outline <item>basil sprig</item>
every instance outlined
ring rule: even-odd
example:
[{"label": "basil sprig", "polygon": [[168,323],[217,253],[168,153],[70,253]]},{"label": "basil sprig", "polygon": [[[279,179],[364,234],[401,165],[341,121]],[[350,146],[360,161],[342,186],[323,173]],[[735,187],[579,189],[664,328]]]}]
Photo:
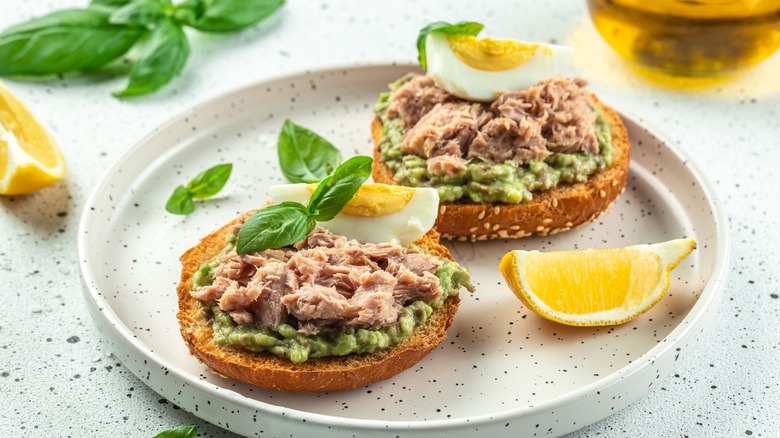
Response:
[{"label": "basil sprig", "polygon": [[210,32],[230,32],[242,29],[260,21],[269,16],[283,5],[284,0],[187,0],[177,6],[175,14],[176,19],[189,26],[201,31]]},{"label": "basil sprig", "polygon": [[197,430],[196,426],[192,425],[183,425],[178,427],[161,432],[152,438],[193,438],[197,437]]},{"label": "basil sprig", "polygon": [[331,175],[322,180],[310,198],[307,206],[294,202],[284,202],[258,210],[247,219],[239,232],[236,248],[238,254],[263,251],[270,248],[280,248],[294,244],[306,238],[313,230],[317,223],[332,220],[352,198],[371,173],[372,158],[365,156],[357,156],[349,159],[336,168]]},{"label": "basil sprig", "polygon": [[309,129],[297,125],[288,119],[284,123],[280,132],[277,145],[279,163],[283,174],[291,183],[311,183],[318,182],[327,177],[342,161],[342,153],[328,141]]},{"label": "basil sprig", "polygon": [[0,76],[10,76],[21,75],[42,76],[73,71],[92,70],[113,60],[127,52],[145,33],[145,29],[132,26],[109,24],[110,12],[94,9],[58,11],[50,14],[10,28],[0,34]]},{"label": "basil sprig", "polygon": [[169,198],[164,209],[172,214],[185,215],[192,213],[195,209],[194,199],[206,199],[215,195],[223,188],[231,174],[232,168],[232,163],[227,163],[214,166],[196,175],[186,186],[182,185],[177,186],[173,193]]},{"label": "basil sprig", "polygon": [[426,50],[426,42],[427,36],[431,33],[443,33],[449,35],[459,35],[476,36],[484,28],[483,24],[476,22],[463,22],[452,24],[445,22],[435,22],[428,25],[421,29],[417,39],[418,55],[418,60],[422,69],[427,69]]},{"label": "basil sprig", "polygon": [[130,72],[130,80],[125,90],[113,93],[116,97],[138,95],[155,91],[169,82],[183,69],[190,52],[189,43],[183,30],[168,19],[163,19],[155,27],[144,42],[139,57],[134,64]]},{"label": "basil sprig", "polygon": [[125,90],[113,94],[118,97],[151,93],[167,84],[182,71],[190,52],[183,25],[205,32],[229,32],[243,29],[264,19],[280,8],[285,0],[187,0],[175,5],[169,0],[93,0],[87,8],[56,11],[49,14],[9,28],[0,33],[0,76],[24,77],[29,76],[41,76],[93,70],[107,65],[126,54],[133,46],[140,45],[139,54],[130,72],[130,81]]}]

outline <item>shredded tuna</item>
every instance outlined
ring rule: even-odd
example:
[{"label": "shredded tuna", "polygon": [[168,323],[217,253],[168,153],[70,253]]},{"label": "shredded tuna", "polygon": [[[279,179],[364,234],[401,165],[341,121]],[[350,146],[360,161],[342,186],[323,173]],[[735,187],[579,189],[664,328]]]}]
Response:
[{"label": "shredded tuna", "polygon": [[[387,271],[395,274],[401,267],[408,269],[418,275],[423,275],[424,272],[435,272],[442,263],[437,259],[420,252],[407,251],[408,252],[398,257],[389,259]],[[393,267],[389,266],[392,262]]]},{"label": "shredded tuna", "polygon": [[333,288],[317,285],[310,285],[306,284],[299,289],[294,293],[285,296],[281,298],[281,302],[290,312],[294,316],[298,319],[303,321],[314,320],[335,321],[356,316],[359,310],[357,306],[351,303]]},{"label": "shredded tuna", "polygon": [[404,127],[408,129],[415,125],[423,115],[429,112],[432,108],[438,104],[447,102],[457,99],[444,90],[436,86],[432,78],[427,76],[417,75],[393,93],[387,110],[388,117],[394,118],[399,117],[402,119]]},{"label": "shredded tuna", "polygon": [[418,123],[406,132],[404,139],[400,146],[401,151],[407,154],[414,154],[425,157],[433,157],[442,155],[463,156],[467,153],[469,145],[479,133],[480,127],[489,120],[490,114],[485,112],[480,104],[450,103],[436,105],[420,119]]},{"label": "shredded tuna", "polygon": [[281,298],[297,289],[299,285],[298,277],[294,275],[285,263],[281,262],[268,263],[264,268],[259,268],[257,274],[248,285],[246,289],[254,287],[262,287],[262,294],[251,305],[256,324],[261,327],[276,327],[286,321],[288,312],[287,308],[281,304]]},{"label": "shredded tuna", "polygon": [[393,293],[397,300],[404,302],[421,300],[428,302],[435,301],[440,298],[443,291],[439,285],[438,277],[432,273],[425,271],[421,276],[405,268],[400,268],[396,275],[397,283]]},{"label": "shredded tuna", "polygon": [[214,281],[211,285],[203,287],[197,290],[192,292],[192,296],[197,299],[205,301],[217,300],[221,297],[234,280],[231,280],[226,277],[216,277]]},{"label": "shredded tuna", "polygon": [[347,243],[348,239],[344,236],[336,235],[318,226],[307,238],[302,241],[295,244],[294,248],[298,250],[305,248],[324,247],[329,248],[336,247],[340,247]]},{"label": "shredded tuna", "polygon": [[430,173],[451,178],[465,171],[468,160],[477,159],[494,163],[514,161],[521,165],[545,158],[555,152],[583,152],[597,155],[599,147],[594,126],[595,118],[590,97],[583,87],[587,84],[583,79],[553,78],[546,79],[527,89],[503,93],[491,104],[472,103],[456,98],[435,86],[428,76],[416,76],[392,94],[386,115],[390,118],[402,117],[405,135],[400,147],[403,153],[416,155],[427,159],[427,169]]},{"label": "shredded tuna", "polygon": [[492,104],[492,108],[500,115],[518,121],[529,116],[537,120],[541,125],[542,134],[547,141],[546,147],[552,152],[585,152],[593,154],[598,153],[598,145],[594,125],[596,117],[591,108],[590,98],[584,88],[587,82],[581,79],[567,79],[558,77],[544,80],[528,89],[504,93]]},{"label": "shredded tuna", "polygon": [[485,141],[476,142],[472,144],[468,154],[468,158],[476,158],[489,162],[503,162],[512,160],[521,163],[528,163],[534,160],[542,160],[552,153],[545,147],[546,141],[541,134],[541,125],[535,120],[531,118],[525,118],[519,121],[504,117],[499,117],[493,119],[485,125],[481,132]]},{"label": "shredded tuna", "polygon": [[436,257],[425,254],[415,248],[405,248],[394,243],[362,244],[318,227],[305,240],[295,245],[296,250],[271,250],[239,256],[234,254],[222,257],[219,266],[214,269],[214,283],[193,292],[193,296],[202,300],[213,300],[239,324],[252,324],[258,327],[273,327],[286,323],[297,326],[300,333],[315,334],[331,326],[351,326],[377,329],[396,322],[401,306],[417,300],[433,302],[441,298],[443,291],[435,273],[441,263]]},{"label": "shredded tuna", "polygon": [[371,273],[365,273],[360,278],[361,285],[356,291],[351,301],[360,309],[356,317],[347,321],[347,324],[377,329],[396,322],[398,318],[398,312],[403,304],[395,298],[393,292],[398,280],[390,273],[383,271],[376,271]]}]

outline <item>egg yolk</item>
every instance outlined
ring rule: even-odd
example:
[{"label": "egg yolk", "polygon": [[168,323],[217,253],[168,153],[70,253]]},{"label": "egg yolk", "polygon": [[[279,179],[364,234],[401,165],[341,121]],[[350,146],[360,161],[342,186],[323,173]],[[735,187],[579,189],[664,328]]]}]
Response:
[{"label": "egg yolk", "polygon": [[507,39],[494,39],[490,38],[478,39],[473,36],[455,35],[448,37],[449,46],[457,58],[467,65],[480,70],[491,71],[501,71],[511,69],[523,64],[532,58],[540,46],[536,44]]},{"label": "egg yolk", "polygon": [[[411,200],[415,192],[413,188],[380,184],[373,184],[367,183],[362,185],[355,195],[346,206],[342,209],[341,213],[357,216],[371,217],[391,214],[402,210]],[[308,188],[311,194],[314,192],[317,186],[316,184],[309,184]]]}]

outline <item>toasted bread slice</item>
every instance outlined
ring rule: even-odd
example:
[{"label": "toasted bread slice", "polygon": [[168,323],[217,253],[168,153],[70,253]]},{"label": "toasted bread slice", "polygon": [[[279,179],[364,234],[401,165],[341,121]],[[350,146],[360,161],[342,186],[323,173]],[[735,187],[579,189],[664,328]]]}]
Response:
[{"label": "toasted bread slice", "polygon": [[[415,328],[412,336],[396,346],[380,352],[311,359],[303,363],[296,364],[270,353],[258,353],[221,347],[214,342],[211,322],[207,319],[199,301],[190,295],[193,276],[203,263],[211,261],[224,248],[227,235],[240,217],[204,238],[181,256],[182,269],[180,282],[177,288],[179,309],[177,314],[181,333],[192,354],[219,375],[232,378],[267,389],[304,392],[331,391],[356,388],[389,378],[412,366],[438,346],[446,337],[446,330],[451,325],[459,304],[459,296],[453,296],[446,299],[443,306],[434,312],[424,324]],[[439,234],[432,230],[416,243],[426,253],[444,259],[453,260],[448,249],[439,243]]]},{"label": "toasted bread slice", "polygon": [[[502,238],[519,238],[534,234],[547,235],[576,228],[595,219],[610,208],[617,197],[625,188],[630,158],[630,145],[626,129],[617,113],[591,95],[594,102],[601,110],[608,121],[611,132],[613,152],[611,164],[581,183],[561,184],[554,188],[540,192],[535,192],[532,200],[518,204],[492,203],[476,203],[466,200],[441,203],[435,227],[444,238],[473,241]],[[374,181],[387,184],[397,184],[393,178],[393,173],[381,159],[379,148],[383,129],[381,120],[377,117],[372,122],[371,129],[375,147],[372,174]]]}]

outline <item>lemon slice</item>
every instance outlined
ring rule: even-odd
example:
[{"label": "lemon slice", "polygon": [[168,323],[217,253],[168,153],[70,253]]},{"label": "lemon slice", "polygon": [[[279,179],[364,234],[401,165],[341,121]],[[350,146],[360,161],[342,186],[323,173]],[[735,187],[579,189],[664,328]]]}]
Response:
[{"label": "lemon slice", "polygon": [[670,285],[670,272],[696,248],[696,242],[691,239],[679,239],[661,243],[613,249],[595,249],[548,252],[514,250],[506,254],[500,264],[500,269],[512,290],[526,306],[544,318],[568,325],[583,326],[615,325],[629,321],[650,309],[664,296]]},{"label": "lemon slice", "polygon": [[46,130],[34,117],[21,101],[12,94],[10,90],[0,83],[0,194],[9,195],[30,193],[47,186],[63,178],[66,173],[65,161],[59,148]]}]

